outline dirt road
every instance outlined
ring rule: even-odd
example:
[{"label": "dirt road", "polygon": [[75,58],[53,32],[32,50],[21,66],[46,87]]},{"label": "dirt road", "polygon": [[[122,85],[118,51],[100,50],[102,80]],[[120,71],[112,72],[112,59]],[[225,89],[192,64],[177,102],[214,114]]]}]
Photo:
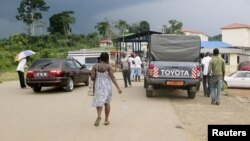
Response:
[{"label": "dirt road", "polygon": [[[113,86],[113,97],[111,105],[112,106],[110,118],[111,123],[108,127],[101,124],[98,128],[93,125],[96,118],[96,111],[91,105],[91,96],[87,96],[87,87],[81,86],[76,87],[73,92],[69,93],[56,89],[48,89],[44,90],[39,94],[34,94],[31,89],[20,89],[17,81],[0,83],[0,141],[81,141],[85,140],[92,141],[140,141],[150,141],[154,140],[161,141],[171,140],[178,141],[198,141],[207,140],[207,124],[249,124],[250,120],[249,101],[243,98],[235,97],[231,94],[222,96],[221,106],[210,105],[210,99],[203,96],[202,92],[197,93],[196,99],[188,99],[185,91],[172,91],[158,90],[155,97],[151,98],[146,98],[143,86],[143,82],[134,82],[132,88],[122,88],[123,94],[119,95]],[[123,80],[119,79],[118,82],[123,87]],[[116,74],[117,78],[121,78],[121,74]]]}]

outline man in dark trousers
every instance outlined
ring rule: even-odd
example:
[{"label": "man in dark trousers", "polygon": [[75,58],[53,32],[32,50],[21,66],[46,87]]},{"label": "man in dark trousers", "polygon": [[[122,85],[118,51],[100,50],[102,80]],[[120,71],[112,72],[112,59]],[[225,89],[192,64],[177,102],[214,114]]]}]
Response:
[{"label": "man in dark trousers", "polygon": [[25,80],[24,75],[24,71],[25,67],[28,57],[27,57],[25,58],[24,58],[20,60],[19,61],[17,68],[17,72],[19,77],[20,87],[22,88],[26,88]]},{"label": "man in dark trousers", "polygon": [[127,82],[131,88],[130,72],[130,64],[129,60],[126,55],[126,53],[124,53],[122,54],[121,65],[122,71],[124,82],[125,87],[126,89],[128,87]]},{"label": "man in dark trousers", "polygon": [[213,51],[213,55],[211,60],[210,61],[209,66],[208,73],[211,74],[211,99],[212,99],[211,103],[214,104],[219,105],[220,103],[221,90],[222,86],[222,82],[224,81],[225,69],[225,63],[224,59],[220,56],[219,55],[219,49],[215,48]]},{"label": "man in dark trousers", "polygon": [[203,71],[203,82],[202,80],[203,84],[204,96],[205,96],[209,97],[210,95],[210,76],[208,75],[208,71],[209,63],[211,59],[211,54],[210,52],[206,52],[205,55],[206,56],[202,59]]}]

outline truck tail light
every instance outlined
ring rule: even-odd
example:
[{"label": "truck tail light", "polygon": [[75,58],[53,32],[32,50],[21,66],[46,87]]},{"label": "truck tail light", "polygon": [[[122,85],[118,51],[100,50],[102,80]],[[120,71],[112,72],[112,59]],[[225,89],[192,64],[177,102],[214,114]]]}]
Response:
[{"label": "truck tail light", "polygon": [[148,75],[149,77],[153,77],[154,71],[154,65],[153,64],[149,64],[148,69]]}]

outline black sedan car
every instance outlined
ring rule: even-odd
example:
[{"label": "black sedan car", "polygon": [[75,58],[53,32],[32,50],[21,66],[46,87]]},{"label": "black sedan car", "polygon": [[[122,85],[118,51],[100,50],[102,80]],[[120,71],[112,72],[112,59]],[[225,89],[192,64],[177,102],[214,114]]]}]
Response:
[{"label": "black sedan car", "polygon": [[76,60],[72,58],[63,59],[51,58],[41,58],[34,61],[28,70],[26,76],[26,84],[32,88],[34,92],[40,92],[43,86],[44,87],[60,87],[67,91],[71,91],[74,89],[74,85],[81,83],[85,83],[86,86],[88,86],[89,82],[90,71],[83,65],[82,65]]}]

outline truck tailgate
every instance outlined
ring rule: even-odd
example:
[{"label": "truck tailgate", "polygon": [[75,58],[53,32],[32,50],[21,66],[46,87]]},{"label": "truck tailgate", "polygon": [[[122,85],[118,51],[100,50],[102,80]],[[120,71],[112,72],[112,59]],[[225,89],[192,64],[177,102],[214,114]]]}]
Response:
[{"label": "truck tailgate", "polygon": [[150,63],[154,65],[154,72],[152,77],[162,79],[195,79],[199,77],[200,77],[199,64],[198,62],[177,62],[159,61],[153,61]]}]

